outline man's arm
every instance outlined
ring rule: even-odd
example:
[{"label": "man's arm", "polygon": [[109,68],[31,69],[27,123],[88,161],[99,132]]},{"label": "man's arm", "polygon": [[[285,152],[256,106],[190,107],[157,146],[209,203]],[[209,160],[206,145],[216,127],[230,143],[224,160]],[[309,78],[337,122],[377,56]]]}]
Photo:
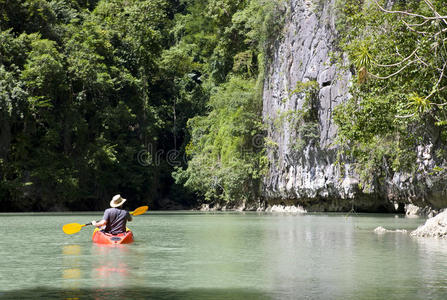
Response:
[{"label": "man's arm", "polygon": [[93,226],[99,227],[103,226],[107,224],[107,221],[103,219],[104,220],[98,221],[100,222],[93,221],[91,222]]},{"label": "man's arm", "polygon": [[98,222],[94,221],[91,222],[93,226],[99,227],[103,226],[107,224],[107,220],[109,219],[109,210],[106,210],[104,213],[102,220]]}]

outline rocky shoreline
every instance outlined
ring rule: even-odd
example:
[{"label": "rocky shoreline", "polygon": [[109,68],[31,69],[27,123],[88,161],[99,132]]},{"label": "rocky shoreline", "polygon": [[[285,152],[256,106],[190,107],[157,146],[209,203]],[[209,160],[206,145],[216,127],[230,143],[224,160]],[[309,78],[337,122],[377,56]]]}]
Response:
[{"label": "rocky shoreline", "polygon": [[237,206],[225,206],[227,205],[222,206],[218,204],[203,204],[196,210],[203,211],[257,211],[261,212],[282,213],[308,213],[304,208],[300,206],[290,205],[270,205],[262,206],[264,205],[252,206],[246,207],[244,203]]},{"label": "rocky shoreline", "polygon": [[[248,204],[245,202],[234,204],[230,204],[222,205],[218,203],[210,203],[202,204],[198,207],[194,208],[194,210],[203,211],[257,211],[272,212],[295,213],[320,212],[328,212],[324,207],[310,206],[302,206],[298,204],[293,204],[282,202],[277,203],[275,202],[271,203],[258,201],[259,202]],[[408,217],[426,217],[430,218],[440,213],[443,210],[434,210],[428,206],[421,207],[411,204],[406,204],[399,213],[403,213]],[[355,209],[355,207],[349,209],[349,206],[344,207],[344,209],[331,210],[329,211],[342,212],[362,212]],[[399,210],[396,203],[396,212]]]},{"label": "rocky shoreline", "polygon": [[[425,223],[417,228],[417,229],[410,232],[410,236],[417,237],[447,238],[447,210],[439,211],[435,211],[427,207],[421,208],[410,204],[405,206],[406,212],[406,217],[429,217]],[[273,213],[280,213],[303,214],[307,213],[306,209],[298,205],[269,205],[263,206],[260,202],[258,206],[247,206],[243,203],[238,206],[224,206],[208,204],[203,204],[196,210],[203,211],[253,211]],[[373,230],[376,234],[395,233],[403,233],[407,235],[408,231],[404,229],[389,230],[381,226],[379,226]]]},{"label": "rocky shoreline", "polygon": [[[424,224],[420,226],[416,229],[410,232],[410,236],[414,237],[435,238],[443,239],[447,238],[447,209],[434,216],[430,217]],[[374,233],[378,234],[393,233],[408,233],[408,231],[404,229],[390,230],[380,226],[374,229]]]}]

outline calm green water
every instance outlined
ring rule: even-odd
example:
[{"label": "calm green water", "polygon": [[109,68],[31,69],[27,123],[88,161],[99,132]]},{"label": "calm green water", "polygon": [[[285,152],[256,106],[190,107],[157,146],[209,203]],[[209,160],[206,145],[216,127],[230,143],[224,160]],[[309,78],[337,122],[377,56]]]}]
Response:
[{"label": "calm green water", "polygon": [[408,219],[391,215],[352,215],[348,217],[341,214],[282,215],[259,213],[151,213],[135,217],[131,224],[136,240],[134,244],[117,247],[98,246],[90,243],[92,228],[88,226],[75,235],[65,235],[61,229],[64,224],[73,222],[84,223],[100,218],[101,213],[81,214],[0,214],[2,237],[0,241],[0,299],[42,298],[47,299],[109,299],[113,298],[148,299],[384,299],[447,299],[447,242],[433,239],[416,239],[401,233],[374,234],[373,229],[380,225],[388,229],[415,229],[424,219]]}]

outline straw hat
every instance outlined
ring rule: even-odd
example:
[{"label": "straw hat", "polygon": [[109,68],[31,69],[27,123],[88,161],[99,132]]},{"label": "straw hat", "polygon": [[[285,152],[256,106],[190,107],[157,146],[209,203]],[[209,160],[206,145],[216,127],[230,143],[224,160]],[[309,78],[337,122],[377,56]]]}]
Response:
[{"label": "straw hat", "polygon": [[120,194],[116,195],[112,198],[112,199],[110,203],[110,206],[113,207],[118,207],[122,205],[126,200],[127,199],[125,199],[120,196]]}]

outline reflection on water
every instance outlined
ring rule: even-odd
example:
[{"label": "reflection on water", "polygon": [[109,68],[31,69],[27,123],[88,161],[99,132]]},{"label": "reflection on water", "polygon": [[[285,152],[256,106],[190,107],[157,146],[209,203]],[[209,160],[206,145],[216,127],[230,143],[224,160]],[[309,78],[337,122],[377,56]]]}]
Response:
[{"label": "reflection on water", "polygon": [[92,277],[97,281],[100,288],[117,288],[126,286],[130,283],[127,282],[130,274],[128,264],[125,262],[128,260],[128,256],[130,252],[129,245],[115,245],[111,246],[107,245],[100,245],[92,244],[92,254],[95,259],[92,265]]},{"label": "reflection on water", "polygon": [[[74,235],[64,235],[60,230],[61,224],[67,223],[67,216],[18,216],[7,219],[12,228],[6,231],[7,247],[0,247],[0,290],[0,299],[42,298],[47,299],[149,299],[350,299],[447,299],[447,240],[411,238],[408,234],[396,233],[375,234],[374,229],[380,225],[388,229],[415,229],[423,220],[381,215],[356,215],[350,216],[331,214],[284,215],[256,213],[235,214],[231,213],[153,213],[135,218],[133,226],[137,242],[129,245],[104,246],[91,244],[91,230],[86,229]],[[38,231],[44,233],[57,232],[50,242],[32,233]],[[32,222],[34,228],[19,225]],[[95,217],[80,216],[88,220]],[[73,221],[83,222],[74,216]]]},{"label": "reflection on water", "polygon": [[270,270],[270,288],[276,290],[281,297],[292,298],[307,290],[310,295],[317,291],[320,299],[336,299],[346,295],[346,291],[350,289],[354,279],[353,268],[353,263],[355,248],[354,227],[351,218],[343,218],[331,224],[331,220],[310,216],[297,223],[295,217],[275,218],[274,230],[269,231],[264,235],[265,247],[268,259],[266,268]]},{"label": "reflection on water", "polygon": [[117,297],[122,294],[119,289],[130,285],[129,279],[130,273],[128,263],[129,259],[133,259],[129,256],[132,252],[127,245],[102,245],[90,244],[92,245],[82,247],[79,245],[64,245],[62,249],[64,267],[62,271],[62,277],[64,284],[64,294],[66,299],[74,299],[86,296],[82,288],[86,281],[94,283],[95,287],[90,290],[90,296],[94,299],[106,299],[112,296]]},{"label": "reflection on water", "polygon": [[62,250],[62,256],[63,264],[62,275],[64,292],[63,295],[64,299],[79,299],[80,288],[82,287],[82,283],[79,281],[82,277],[81,264],[81,259],[82,249],[80,245],[74,244],[67,245],[63,245]]},{"label": "reflection on water", "polygon": [[[440,257],[447,258],[447,240],[443,239],[434,238],[430,238],[412,237],[413,240],[417,242],[419,251],[424,255],[427,257]],[[447,260],[443,260],[443,261],[447,263]]]},{"label": "reflection on water", "polygon": [[427,291],[425,297],[428,299],[432,299],[439,298],[439,295],[444,295],[443,299],[447,299],[447,279],[446,275],[447,265],[447,240],[432,238],[426,238],[414,237],[412,238],[417,244],[419,258],[413,262],[413,266],[416,266],[416,262],[418,264],[416,268],[420,274],[421,280],[425,282]]},{"label": "reflection on water", "polygon": [[[64,267],[62,275],[63,279],[78,279],[82,276],[80,268],[80,261],[81,247],[78,245],[64,245],[62,249],[64,265]],[[75,281],[66,281],[72,287],[80,287]]]},{"label": "reflection on water", "polygon": [[72,245],[64,245],[62,249],[63,249],[62,251],[64,256],[71,256],[80,255],[81,253],[81,246],[76,244]]},{"label": "reflection on water", "polygon": [[0,299],[5,300],[30,299],[62,299],[67,300],[90,299],[94,300],[117,299],[152,299],[169,300],[176,299],[199,300],[256,300],[268,300],[273,298],[255,289],[224,289],[220,288],[208,289],[203,288],[187,289],[180,288],[174,289],[151,287],[136,287],[134,288],[112,289],[105,290],[86,288],[81,289],[74,293],[62,289],[54,288],[44,288],[24,289],[0,293]]},{"label": "reflection on water", "polygon": [[65,279],[79,279],[81,276],[81,270],[78,268],[73,268],[71,269],[65,269],[64,268],[62,277]]}]

